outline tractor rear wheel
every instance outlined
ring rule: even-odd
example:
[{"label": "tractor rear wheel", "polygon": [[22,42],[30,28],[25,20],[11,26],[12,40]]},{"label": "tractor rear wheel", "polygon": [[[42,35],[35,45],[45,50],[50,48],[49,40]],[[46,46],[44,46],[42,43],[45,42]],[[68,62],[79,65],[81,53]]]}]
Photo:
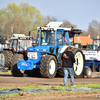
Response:
[{"label": "tractor rear wheel", "polygon": [[63,68],[62,67],[58,69],[57,70],[57,76],[62,77],[64,77]]},{"label": "tractor rear wheel", "polygon": [[11,66],[11,64],[10,66],[11,62],[11,59],[13,55],[12,51],[8,50],[3,50],[5,61],[4,66],[5,68],[9,68],[10,70]]},{"label": "tractor rear wheel", "polygon": [[0,51],[0,69],[5,69],[4,65],[5,63],[5,59],[4,52]]},{"label": "tractor rear wheel", "polygon": [[47,55],[43,57],[41,61],[40,68],[40,73],[42,77],[52,78],[55,77],[55,76],[57,72],[57,61],[55,57],[51,55]]},{"label": "tractor rear wheel", "polygon": [[78,48],[73,48],[72,51],[74,55],[75,59],[74,70],[74,77],[77,78],[84,77],[84,73],[85,63],[85,56],[83,54],[82,50]]},{"label": "tractor rear wheel", "polygon": [[11,71],[13,76],[18,77],[23,77],[23,73],[17,68],[17,61],[20,60],[24,59],[24,55],[22,54],[15,54],[14,56],[13,54],[11,65]]},{"label": "tractor rear wheel", "polygon": [[59,65],[56,65],[61,68],[57,69],[57,76],[64,77],[63,69],[62,64],[62,60],[61,59],[62,53],[59,55],[58,62],[61,62],[57,64]]},{"label": "tractor rear wheel", "polygon": [[7,50],[3,50],[2,52],[4,53],[4,59],[5,61],[4,66],[5,68],[8,67],[8,61],[9,63],[8,59]]}]

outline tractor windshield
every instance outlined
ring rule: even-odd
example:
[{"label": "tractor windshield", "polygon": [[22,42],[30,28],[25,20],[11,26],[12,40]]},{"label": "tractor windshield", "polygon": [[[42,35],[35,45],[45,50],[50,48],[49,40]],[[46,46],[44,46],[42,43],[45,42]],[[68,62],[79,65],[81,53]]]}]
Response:
[{"label": "tractor windshield", "polygon": [[23,40],[18,40],[18,44],[20,49],[19,48],[20,51],[24,50],[28,49],[26,48],[32,46],[32,38],[31,40],[25,39],[21,39]]},{"label": "tractor windshield", "polygon": [[26,50],[28,48],[26,47],[32,46],[32,39],[12,39],[10,42],[10,47],[12,47],[15,51],[19,51]]},{"label": "tractor windshield", "polygon": [[[40,39],[40,45],[55,45],[55,31],[51,30],[42,30],[40,31],[42,32],[38,31],[36,41],[37,44],[39,44],[39,37]],[[40,37],[39,35],[40,33]]]},{"label": "tractor windshield", "polygon": [[100,39],[93,39],[93,45],[92,43],[93,49],[94,50],[100,50]]}]

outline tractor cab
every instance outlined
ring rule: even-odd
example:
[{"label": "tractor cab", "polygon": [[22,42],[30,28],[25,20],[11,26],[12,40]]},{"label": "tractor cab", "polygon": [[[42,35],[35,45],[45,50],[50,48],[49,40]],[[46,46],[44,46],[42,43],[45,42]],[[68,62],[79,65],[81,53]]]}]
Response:
[{"label": "tractor cab", "polygon": [[[33,47],[28,47],[28,51],[29,50],[33,48],[34,48],[34,50],[47,53],[56,55],[57,57],[60,55],[58,55],[60,51],[64,46],[68,46],[72,44],[75,44],[70,42],[72,42],[70,38],[71,38],[75,38],[73,37],[77,34],[78,36],[82,31],[78,29],[74,29],[72,25],[72,28],[68,28],[58,27],[63,23],[61,22],[52,22],[47,25],[43,27],[39,27],[37,28],[38,32],[37,33],[36,41],[37,42],[33,43]],[[73,43],[74,41],[74,39],[73,39]]]},{"label": "tractor cab", "polygon": [[[13,36],[9,38],[9,48],[8,49],[13,50],[15,52],[20,52],[27,49],[27,47],[32,46],[32,44],[33,38],[30,36],[26,36],[23,34],[13,34]],[[4,48],[6,49],[8,48]]]},{"label": "tractor cab", "polygon": [[92,48],[92,50],[100,50],[100,39],[93,39]]},{"label": "tractor cab", "polygon": [[1,52],[4,48],[8,48],[9,43],[7,41],[5,37],[3,38],[2,39],[0,35],[0,50]]}]

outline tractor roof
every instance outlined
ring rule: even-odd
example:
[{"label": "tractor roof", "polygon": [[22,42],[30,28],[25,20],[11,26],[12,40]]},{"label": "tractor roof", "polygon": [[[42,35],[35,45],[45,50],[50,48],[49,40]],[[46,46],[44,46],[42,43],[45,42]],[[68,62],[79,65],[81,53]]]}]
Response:
[{"label": "tractor roof", "polygon": [[52,27],[57,27],[61,26],[63,22],[51,22],[46,25]]},{"label": "tractor roof", "polygon": [[13,34],[13,37],[25,37],[25,35],[23,34]]},{"label": "tractor roof", "polygon": [[28,39],[33,37],[31,36],[26,36],[23,34],[13,34],[13,36],[9,39]]},{"label": "tractor roof", "polygon": [[75,32],[82,33],[82,30],[73,28],[60,27],[63,22],[50,22],[49,24],[45,25],[45,27],[37,27],[37,31],[38,30],[41,28],[41,30],[54,30],[54,31],[58,29],[63,29],[65,31],[73,32],[74,31]]}]

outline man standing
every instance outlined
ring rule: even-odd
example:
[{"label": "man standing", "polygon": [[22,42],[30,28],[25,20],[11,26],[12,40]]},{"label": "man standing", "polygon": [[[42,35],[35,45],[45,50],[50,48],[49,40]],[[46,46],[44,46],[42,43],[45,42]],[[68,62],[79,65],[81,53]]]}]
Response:
[{"label": "man standing", "polygon": [[68,48],[68,51],[65,51],[62,55],[61,57],[63,70],[64,74],[64,86],[67,86],[67,82],[68,74],[70,75],[71,81],[71,86],[74,86],[74,76],[73,63],[75,63],[74,53],[73,55],[72,51],[72,47],[70,45]]}]

